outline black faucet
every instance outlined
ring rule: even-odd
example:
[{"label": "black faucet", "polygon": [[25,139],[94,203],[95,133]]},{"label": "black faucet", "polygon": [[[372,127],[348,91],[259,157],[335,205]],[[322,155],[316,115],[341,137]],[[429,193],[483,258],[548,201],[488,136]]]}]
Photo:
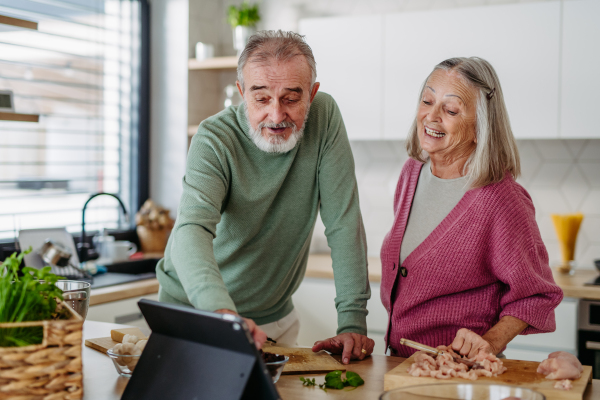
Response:
[{"label": "black faucet", "polygon": [[79,261],[83,262],[88,260],[88,252],[90,245],[86,242],[85,225],[85,214],[86,208],[89,202],[94,198],[101,195],[106,195],[111,196],[117,199],[123,211],[126,221],[128,221],[128,214],[124,204],[120,198],[115,194],[100,192],[90,196],[84,205],[82,211],[82,225],[81,242],[79,243],[78,250]]}]

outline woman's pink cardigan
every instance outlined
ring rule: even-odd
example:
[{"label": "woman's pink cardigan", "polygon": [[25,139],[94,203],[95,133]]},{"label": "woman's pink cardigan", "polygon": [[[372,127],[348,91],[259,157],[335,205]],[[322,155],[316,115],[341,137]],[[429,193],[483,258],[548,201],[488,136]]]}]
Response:
[{"label": "woman's pink cardigan", "polygon": [[[522,334],[550,332],[555,330],[554,310],[563,298],[562,291],[554,282],[548,262],[548,255],[536,224],[534,207],[528,193],[508,174],[501,182],[468,191],[453,210],[416,249],[406,257],[403,265],[399,267],[399,253],[422,164],[410,158],[404,165],[397,186],[394,202],[394,220],[392,228],[385,238],[381,252],[382,269],[381,298],[389,317],[386,340],[394,355],[407,357],[416,351],[398,343],[401,337],[432,346],[449,345],[460,328],[467,328],[482,336],[504,316],[509,315],[521,319],[530,325]],[[405,268],[406,276],[398,271]]]}]

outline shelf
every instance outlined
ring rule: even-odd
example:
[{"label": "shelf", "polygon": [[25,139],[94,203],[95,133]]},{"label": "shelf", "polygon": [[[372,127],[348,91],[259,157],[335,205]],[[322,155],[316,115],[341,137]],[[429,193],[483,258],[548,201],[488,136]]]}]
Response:
[{"label": "shelf", "polygon": [[0,112],[0,120],[9,121],[33,122],[39,122],[39,115],[37,114],[24,114],[8,112]]},{"label": "shelf", "polygon": [[188,70],[207,70],[230,69],[237,69],[238,57],[236,56],[232,56],[230,57],[219,57],[202,60],[198,60],[194,58],[188,60]]},{"label": "shelf", "polygon": [[191,125],[189,126],[188,127],[188,136],[191,137],[195,135],[197,133],[198,125]]},{"label": "shelf", "polygon": [[0,15],[0,24],[10,25],[13,26],[30,29],[35,30],[39,29],[38,28],[38,23],[36,22],[21,19]]}]

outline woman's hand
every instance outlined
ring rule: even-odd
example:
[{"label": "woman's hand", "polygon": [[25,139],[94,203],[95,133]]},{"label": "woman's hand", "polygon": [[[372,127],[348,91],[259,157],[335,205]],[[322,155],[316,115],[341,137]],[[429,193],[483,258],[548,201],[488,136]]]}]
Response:
[{"label": "woman's hand", "polygon": [[343,333],[334,337],[320,341],[316,341],[311,351],[316,352],[322,350],[328,351],[334,354],[342,354],[342,362],[347,365],[351,359],[355,359],[362,360],[373,352],[374,345],[375,345],[374,341],[366,336],[355,333]]},{"label": "woman's hand", "polygon": [[482,350],[489,353],[496,354],[491,344],[474,332],[464,328],[458,330],[455,338],[450,347],[455,351],[470,358],[475,357]]}]

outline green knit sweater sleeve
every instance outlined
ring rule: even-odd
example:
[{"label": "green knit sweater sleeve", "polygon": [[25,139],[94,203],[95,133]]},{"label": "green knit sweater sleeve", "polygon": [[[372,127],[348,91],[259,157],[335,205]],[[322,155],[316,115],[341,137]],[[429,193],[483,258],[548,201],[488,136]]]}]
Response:
[{"label": "green knit sweater sleeve", "polygon": [[331,100],[328,111],[330,115],[327,136],[319,166],[320,214],[326,228],[325,232],[332,255],[336,292],[335,303],[338,315],[338,333],[352,332],[367,335],[366,319],[367,311],[366,306],[371,294],[368,279],[366,237],[359,206],[358,189],[355,177],[355,167],[349,142],[341,114],[335,101]]},{"label": "green knit sweater sleeve", "polygon": [[213,240],[216,235],[216,227],[221,218],[221,209],[227,194],[229,174],[224,147],[215,137],[210,128],[210,124],[206,121],[200,125],[199,132],[193,137],[189,152],[185,175],[183,181],[183,192],[178,211],[177,221],[172,233],[172,240],[170,252],[179,280],[190,302],[195,308],[211,311],[226,309],[237,311],[223,280],[216,261],[213,246]]}]

